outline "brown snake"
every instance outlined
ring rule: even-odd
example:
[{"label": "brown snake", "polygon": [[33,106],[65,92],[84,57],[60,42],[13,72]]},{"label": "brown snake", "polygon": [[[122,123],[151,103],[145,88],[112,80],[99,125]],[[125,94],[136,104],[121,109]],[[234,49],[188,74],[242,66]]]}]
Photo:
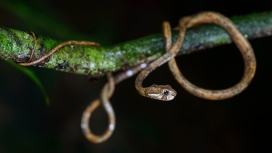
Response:
[{"label": "brown snake", "polygon": [[[243,91],[249,84],[254,76],[256,69],[256,59],[252,48],[248,41],[243,36],[234,24],[227,17],[215,12],[202,12],[195,15],[184,17],[180,19],[178,29],[179,29],[178,38],[174,45],[172,46],[171,28],[168,22],[163,22],[163,34],[165,38],[165,45],[166,53],[162,56],[148,65],[137,77],[135,81],[135,86],[138,92],[143,96],[158,100],[167,101],[174,99],[176,92],[170,85],[153,85],[146,88],[142,87],[143,80],[154,70],[168,61],[169,67],[175,78],[186,90],[194,95],[205,99],[216,100],[220,100],[232,97]],[[244,74],[240,82],[234,86],[223,90],[209,90],[198,87],[189,82],[180,72],[174,58],[182,45],[186,29],[202,23],[214,23],[223,27],[228,32],[235,43],[238,47],[243,57],[245,66]],[[137,73],[147,65],[143,64],[113,77],[109,72],[108,75],[108,83],[105,84],[102,90],[100,99],[93,100],[84,111],[81,122],[81,127],[86,138],[93,143],[100,143],[108,139],[112,134],[115,128],[115,114],[109,100],[113,93],[115,85],[127,78]],[[101,103],[108,115],[109,123],[107,130],[101,135],[94,135],[89,128],[89,119],[92,113]],[[72,40],[61,43],[52,49],[46,54],[36,60],[32,61],[33,52],[35,51],[36,41],[35,33],[31,32],[31,34],[34,38],[35,42],[34,46],[30,53],[30,57],[28,61],[24,63],[19,63],[20,65],[27,66],[38,64],[62,47],[68,45],[93,45],[98,46],[99,44],[95,42],[85,41],[74,41]]]}]

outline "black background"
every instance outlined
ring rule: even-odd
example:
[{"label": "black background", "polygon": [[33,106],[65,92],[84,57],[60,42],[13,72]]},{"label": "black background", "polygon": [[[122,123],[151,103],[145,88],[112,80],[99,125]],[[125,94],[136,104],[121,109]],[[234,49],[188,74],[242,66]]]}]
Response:
[{"label": "black background", "polygon": [[[257,62],[257,71],[255,77],[249,87],[236,97],[220,101],[209,101],[198,98],[185,91],[174,79],[167,66],[163,65],[151,74],[144,83],[145,87],[154,84],[170,84],[179,93],[173,101],[167,102],[158,101],[142,97],[136,91],[134,85],[135,76],[117,85],[111,101],[116,113],[117,123],[116,129],[110,139],[101,144],[93,144],[87,141],[81,131],[80,126],[81,115],[86,106],[93,100],[99,96],[101,89],[107,79],[103,78],[96,83],[90,83],[85,76],[59,72],[52,70],[34,67],[30,67],[38,76],[45,87],[51,101],[50,107],[46,106],[42,93],[30,79],[1,59],[0,64],[0,153],[16,152],[25,153],[37,152],[41,153],[54,152],[119,152],[194,152],[199,153],[210,152],[229,152],[233,153],[254,152],[271,152],[270,111],[272,77],[271,72],[271,36],[250,41],[255,51]],[[170,1],[140,0],[134,2],[125,0],[105,1],[81,0],[51,1],[12,1],[2,1],[0,5],[0,25],[24,31],[32,31],[39,35],[65,40],[74,39],[87,39],[97,41],[104,45],[112,45],[117,43],[139,38],[151,34],[161,32],[161,23],[166,20],[170,21],[172,27],[176,26],[180,17],[208,10],[217,11],[229,17],[236,15],[243,15],[255,12],[262,12],[271,10],[272,2],[267,0],[252,1],[240,0],[233,1],[191,0]],[[182,56],[176,58],[184,75],[195,84],[204,88],[219,89],[232,86],[239,81],[243,73],[243,60],[234,43]],[[96,134],[103,133],[107,123],[107,116],[101,107],[95,112],[90,125]],[[36,13],[25,15],[25,7],[16,5],[20,2]],[[65,28],[71,29],[65,32]]]}]

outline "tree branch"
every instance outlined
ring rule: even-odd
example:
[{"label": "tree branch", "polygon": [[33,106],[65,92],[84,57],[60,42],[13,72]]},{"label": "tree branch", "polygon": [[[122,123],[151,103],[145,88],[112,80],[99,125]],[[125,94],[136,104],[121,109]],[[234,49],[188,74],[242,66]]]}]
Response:
[{"label": "tree branch", "polygon": [[[60,71],[96,76],[104,75],[105,73],[133,66],[145,62],[154,60],[161,56],[164,52],[163,39],[162,34],[154,34],[145,37],[111,46],[107,47],[102,46],[98,47],[92,46],[81,46],[75,45],[65,46],[37,66],[53,69]],[[229,44],[231,40],[227,32],[220,27],[215,25],[202,25],[195,28],[187,30],[184,42],[179,52],[179,55],[192,53],[192,52],[224,44]],[[25,62],[29,59],[30,53],[33,47],[34,43],[33,37],[26,32],[21,31],[8,28],[0,28],[0,59],[11,60],[17,62]],[[271,35],[272,31],[272,12],[266,12],[264,13],[257,13],[241,16],[232,17],[231,19],[237,26],[246,38],[252,39]],[[47,37],[37,36],[37,47],[33,59],[37,59],[43,55],[49,52],[51,48],[52,48],[61,42]],[[173,43],[177,37],[177,31],[173,31]]]}]

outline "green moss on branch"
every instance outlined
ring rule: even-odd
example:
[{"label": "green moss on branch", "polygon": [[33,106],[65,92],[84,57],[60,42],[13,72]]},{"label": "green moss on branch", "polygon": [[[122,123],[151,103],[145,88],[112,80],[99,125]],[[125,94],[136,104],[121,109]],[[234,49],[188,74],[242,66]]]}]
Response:
[{"label": "green moss on branch", "polygon": [[[163,39],[162,34],[155,34],[144,37],[112,46],[105,47],[85,46],[73,45],[64,47],[52,55],[45,61],[38,66],[66,72],[70,72],[78,74],[89,74],[92,76],[96,76],[103,75],[107,72],[116,71],[122,68],[133,66],[146,61],[151,61],[161,56],[165,52],[163,49]],[[202,25],[198,27],[187,31],[184,42],[179,52],[179,55],[191,53],[194,51],[201,50],[215,46],[230,43],[231,39],[225,30],[215,25]],[[12,60],[16,62],[24,62],[28,60],[30,51],[33,47],[34,43],[32,36],[26,32],[21,31],[8,28],[0,28],[0,58],[7,60]],[[271,35],[272,31],[272,12],[267,12],[265,13],[258,13],[242,16],[232,17],[231,19],[237,26],[246,38],[257,38]],[[60,41],[45,37],[39,36],[37,38],[37,44],[34,59],[38,58],[50,51],[50,49],[57,45]],[[177,31],[173,31],[173,38],[175,42],[177,35]]]}]

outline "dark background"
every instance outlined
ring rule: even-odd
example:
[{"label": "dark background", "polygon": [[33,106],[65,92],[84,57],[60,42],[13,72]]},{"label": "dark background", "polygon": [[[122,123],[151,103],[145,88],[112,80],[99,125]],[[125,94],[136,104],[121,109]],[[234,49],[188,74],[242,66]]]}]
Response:
[{"label": "dark background", "polygon": [[[271,145],[270,110],[272,78],[271,67],[271,45],[272,37],[250,40],[255,51],[257,60],[257,71],[255,77],[249,87],[236,97],[220,101],[209,101],[198,98],[185,91],[174,79],[166,64],[153,72],[144,83],[145,87],[154,84],[169,84],[177,90],[178,94],[174,100],[169,102],[158,101],[142,97],[136,91],[134,85],[135,76],[117,85],[111,101],[116,113],[117,123],[116,129],[110,139],[101,144],[94,144],[87,141],[82,133],[80,126],[81,115],[86,106],[93,100],[99,96],[101,89],[107,79],[103,78],[96,83],[90,83],[85,76],[59,72],[52,70],[34,67],[28,68],[34,70],[45,87],[51,101],[50,107],[46,106],[43,95],[36,85],[29,78],[1,59],[0,64],[0,153],[16,152],[20,153],[79,152],[120,153],[133,152],[193,152],[197,153],[212,152],[218,153],[223,152],[227,153],[272,152]],[[151,34],[161,32],[161,23],[165,20],[170,21],[172,27],[176,26],[180,17],[207,10],[217,11],[227,16],[242,15],[257,12],[269,11],[272,7],[272,2],[267,0],[250,1],[242,0],[231,1],[193,0],[181,0],[177,1],[163,0],[159,1],[151,0],[140,0],[136,1],[118,0],[113,1],[73,0],[59,1],[51,0],[47,1],[43,0],[39,1],[1,0],[0,5],[0,25],[24,31],[32,31],[39,35],[65,40],[73,39],[97,41],[104,45],[112,45],[117,43],[139,38]],[[232,86],[239,81],[243,73],[243,60],[234,43],[182,56],[176,58],[184,75],[195,84],[204,88],[219,89]],[[91,119],[91,126],[95,133],[103,133],[107,124],[107,116],[101,107],[96,111]]]}]

